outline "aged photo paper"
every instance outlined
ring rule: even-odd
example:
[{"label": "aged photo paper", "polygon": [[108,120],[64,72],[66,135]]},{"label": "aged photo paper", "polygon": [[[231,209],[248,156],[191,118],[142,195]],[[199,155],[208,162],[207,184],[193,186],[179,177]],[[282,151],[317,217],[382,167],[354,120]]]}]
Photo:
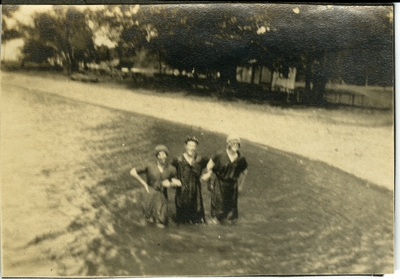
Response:
[{"label": "aged photo paper", "polygon": [[394,272],[394,5],[340,5],[236,3],[93,5],[2,5],[1,78],[1,141],[2,260],[2,277],[148,277],[227,276],[382,275]]}]

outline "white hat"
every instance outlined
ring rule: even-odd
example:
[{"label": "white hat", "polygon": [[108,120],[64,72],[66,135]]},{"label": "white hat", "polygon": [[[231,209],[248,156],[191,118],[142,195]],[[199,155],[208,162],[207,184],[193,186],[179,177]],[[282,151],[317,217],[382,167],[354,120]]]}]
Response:
[{"label": "white hat", "polygon": [[241,144],[241,141],[239,136],[232,134],[228,136],[227,139],[227,143],[235,143],[233,142]]}]

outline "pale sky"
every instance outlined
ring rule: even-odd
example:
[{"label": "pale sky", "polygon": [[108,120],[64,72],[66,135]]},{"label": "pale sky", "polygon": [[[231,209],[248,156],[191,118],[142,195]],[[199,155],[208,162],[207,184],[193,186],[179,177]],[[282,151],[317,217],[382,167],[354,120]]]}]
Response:
[{"label": "pale sky", "polygon": [[17,39],[7,42],[7,44],[2,44],[1,51],[1,60],[16,61],[17,61],[21,53],[20,49],[21,49],[24,44],[24,43],[23,39]]},{"label": "pale sky", "polygon": [[[33,25],[32,16],[35,12],[42,13],[53,13],[53,5],[20,5],[19,9],[14,13],[12,18],[5,18],[8,26],[12,28],[19,22],[26,25]],[[20,50],[24,43],[23,39],[16,39],[10,41],[6,44],[2,44],[1,51],[1,60],[17,60],[21,54]],[[100,33],[95,34],[94,43],[99,46],[101,45],[105,45],[111,48],[115,47],[115,43],[111,42],[107,37],[101,35],[101,31]],[[89,8],[94,10],[99,9],[104,9],[104,5],[76,5],[75,7],[80,10],[85,10],[83,9]]]},{"label": "pale sky", "polygon": [[[12,18],[5,18],[8,26],[12,28],[19,22],[25,25],[29,25],[33,24],[32,15],[37,12],[53,13],[53,5],[21,5],[18,10],[14,13]],[[9,41],[6,45],[2,44],[1,55],[2,60],[17,60],[20,55],[20,49],[24,43],[22,39],[17,39]],[[101,34],[105,32],[102,30],[94,35],[94,43],[99,46],[101,45],[105,45],[111,48],[117,45],[110,40],[105,36]],[[104,9],[104,5],[76,5],[75,7],[79,10],[83,10],[88,8],[95,10]],[[138,5],[133,6],[132,12],[135,13],[138,9]]]},{"label": "pale sky", "polygon": [[7,17],[6,19],[7,23],[11,28],[15,26],[17,22],[18,21],[24,24],[29,25],[32,23],[32,14],[35,12],[51,12],[52,6],[53,5],[21,5],[17,11],[13,14],[13,18],[8,19]]},{"label": "pale sky", "polygon": [[[53,5],[20,5],[18,10],[12,15],[14,19],[10,19],[9,18],[8,23],[12,24],[16,24],[16,20],[17,20],[22,23],[28,25],[32,23],[32,14],[36,12],[43,12],[52,13]],[[79,10],[83,10],[88,8],[91,9],[95,10],[104,9],[104,5],[75,5],[74,7]]]}]

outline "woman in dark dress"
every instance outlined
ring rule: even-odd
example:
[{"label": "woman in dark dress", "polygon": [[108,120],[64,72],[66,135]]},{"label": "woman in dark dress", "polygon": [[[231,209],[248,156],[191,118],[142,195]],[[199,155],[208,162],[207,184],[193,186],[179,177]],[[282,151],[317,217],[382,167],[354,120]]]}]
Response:
[{"label": "woman in dark dress", "polygon": [[207,172],[201,178],[206,181],[210,179],[213,172],[215,175],[215,179],[210,187],[212,192],[211,197],[211,216],[222,222],[228,219],[232,221],[238,219],[238,190],[243,187],[244,181],[247,174],[247,169],[248,165],[246,160],[239,151],[241,144],[240,137],[231,134],[227,139],[227,148],[221,152],[218,153],[210,159],[207,165]]},{"label": "woman in dark dress", "polygon": [[[145,220],[151,223],[155,223],[159,227],[164,227],[168,222],[168,201],[167,188],[172,187],[180,187],[181,185],[180,181],[176,177],[176,169],[172,165],[168,164],[167,158],[169,153],[167,148],[163,145],[158,145],[155,149],[155,154],[158,161],[133,168],[130,172],[130,174],[143,185],[147,193],[144,197],[144,203],[143,208]],[[146,181],[139,176],[141,174],[146,174]]]},{"label": "woman in dark dress", "polygon": [[205,218],[203,202],[201,190],[201,183],[200,178],[202,171],[206,166],[209,158],[199,156],[196,152],[198,141],[195,137],[187,137],[185,140],[185,151],[183,154],[172,160],[172,165],[177,169],[177,178],[181,181],[182,186],[176,189],[175,203],[176,207],[176,219],[177,223],[194,223],[196,224],[205,222]]}]

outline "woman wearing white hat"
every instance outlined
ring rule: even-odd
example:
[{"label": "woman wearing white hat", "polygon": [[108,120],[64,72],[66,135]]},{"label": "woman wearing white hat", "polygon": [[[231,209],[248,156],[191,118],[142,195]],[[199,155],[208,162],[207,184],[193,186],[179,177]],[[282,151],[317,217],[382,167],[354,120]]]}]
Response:
[{"label": "woman wearing white hat", "polygon": [[211,188],[211,217],[215,217],[221,222],[227,220],[234,220],[238,219],[238,192],[239,188],[242,188],[247,172],[248,164],[244,156],[240,153],[241,141],[239,137],[235,135],[229,135],[227,138],[227,145],[226,149],[218,153],[210,159],[207,165],[207,171],[201,178],[206,181],[210,179],[213,172],[215,174],[216,178]]}]

